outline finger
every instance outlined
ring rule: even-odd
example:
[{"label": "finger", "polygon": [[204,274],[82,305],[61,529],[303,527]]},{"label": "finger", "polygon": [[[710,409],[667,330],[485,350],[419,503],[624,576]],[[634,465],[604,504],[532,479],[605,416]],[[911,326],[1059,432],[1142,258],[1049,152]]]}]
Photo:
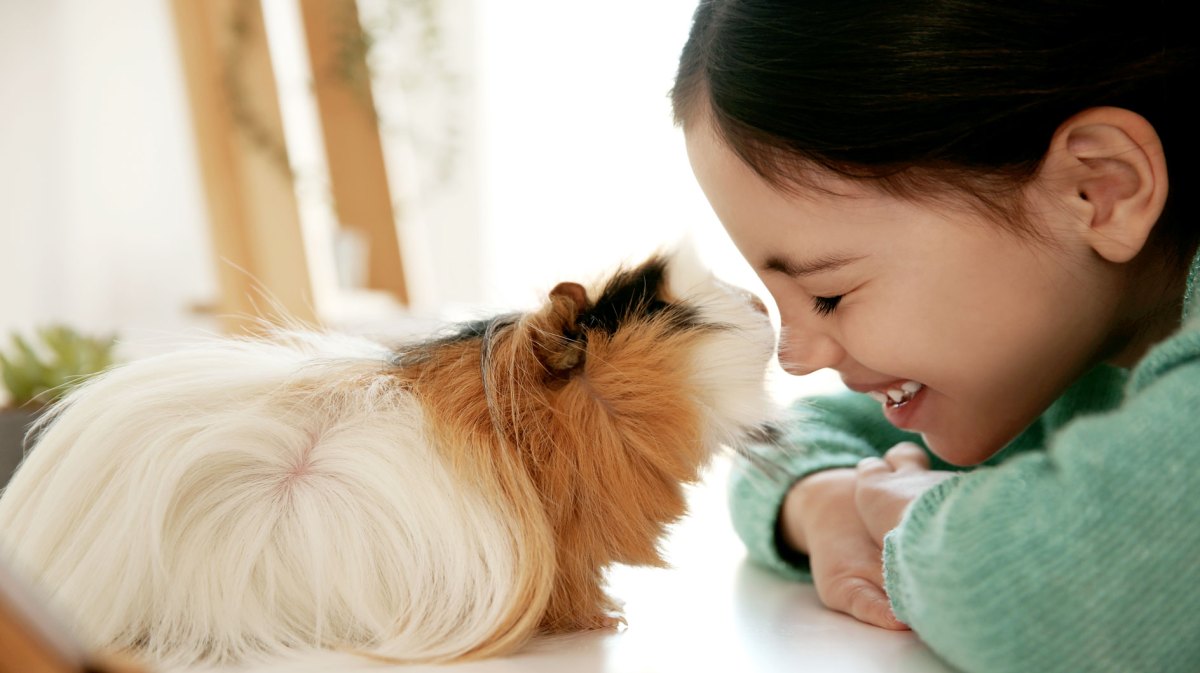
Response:
[{"label": "finger", "polygon": [[825,604],[832,609],[849,614],[860,621],[880,627],[895,630],[904,630],[908,628],[895,617],[886,594],[879,586],[861,577],[847,576],[835,581],[829,592],[829,600],[822,599]]},{"label": "finger", "polygon": [[855,466],[859,477],[867,477],[894,471],[892,466],[882,458],[878,457],[868,457],[863,459]]},{"label": "finger", "polygon": [[904,442],[894,446],[885,453],[883,459],[890,466],[892,470],[899,471],[907,469],[930,470],[930,463],[928,453],[917,444],[910,442]]}]

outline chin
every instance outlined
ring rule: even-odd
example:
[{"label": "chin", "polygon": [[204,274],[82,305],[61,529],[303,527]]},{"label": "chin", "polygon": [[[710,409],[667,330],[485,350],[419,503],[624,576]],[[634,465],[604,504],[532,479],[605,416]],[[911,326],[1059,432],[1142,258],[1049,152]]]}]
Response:
[{"label": "chin", "polygon": [[923,433],[922,436],[930,452],[949,464],[959,467],[970,467],[984,463],[1002,450],[1008,442],[987,441],[977,435],[967,438],[953,438],[940,433]]}]

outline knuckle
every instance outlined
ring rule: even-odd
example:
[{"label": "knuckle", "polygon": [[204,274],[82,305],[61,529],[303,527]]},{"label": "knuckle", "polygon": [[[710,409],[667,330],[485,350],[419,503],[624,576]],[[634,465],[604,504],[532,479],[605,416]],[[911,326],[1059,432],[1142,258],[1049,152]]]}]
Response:
[{"label": "knuckle", "polygon": [[858,616],[872,604],[881,592],[874,584],[864,578],[853,575],[843,575],[831,579],[827,584],[824,594],[818,586],[818,595],[825,604],[834,609],[850,613]]},{"label": "knuckle", "polygon": [[917,444],[910,442],[902,442],[892,447],[887,453],[899,456],[910,456],[924,455],[924,451]]},{"label": "knuckle", "polygon": [[848,601],[852,605],[870,601],[878,594],[879,589],[865,579],[858,577],[853,577],[842,583],[842,590]]},{"label": "knuckle", "polygon": [[887,463],[884,459],[877,457],[867,457],[859,461],[856,466],[859,473],[867,473],[890,469]]},{"label": "knuckle", "polygon": [[914,443],[908,442],[904,442],[893,447],[886,452],[885,456],[885,460],[894,466],[897,464],[910,463],[927,466],[929,462],[928,455],[924,449]]}]

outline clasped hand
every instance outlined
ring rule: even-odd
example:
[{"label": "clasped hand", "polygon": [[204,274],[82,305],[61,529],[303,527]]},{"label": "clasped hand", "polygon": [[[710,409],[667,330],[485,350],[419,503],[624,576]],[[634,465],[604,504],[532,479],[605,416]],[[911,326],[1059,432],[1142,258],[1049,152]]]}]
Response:
[{"label": "clasped hand", "polygon": [[859,515],[872,538],[881,549],[885,535],[898,526],[909,504],[927,490],[958,473],[931,470],[928,454],[918,445],[906,442],[893,447],[881,458],[871,457],[860,461],[856,469],[855,504]]},{"label": "clasped hand", "polygon": [[881,458],[865,458],[856,468],[828,470],[805,477],[787,496],[781,518],[781,532],[784,542],[809,555],[814,584],[818,596],[827,607],[849,614],[864,622],[890,629],[908,628],[893,615],[884,587],[882,567],[882,546],[885,535],[899,524],[909,504],[927,490],[957,473],[931,470],[926,452],[913,443],[901,443],[892,448]]}]

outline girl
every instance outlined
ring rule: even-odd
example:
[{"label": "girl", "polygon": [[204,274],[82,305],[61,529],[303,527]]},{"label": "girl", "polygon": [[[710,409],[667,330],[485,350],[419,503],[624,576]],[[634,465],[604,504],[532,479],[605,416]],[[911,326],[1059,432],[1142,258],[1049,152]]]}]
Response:
[{"label": "girl", "polygon": [[911,628],[949,662],[968,671],[1192,671],[1200,669],[1200,524],[1200,467],[1200,313],[1194,291],[1200,230],[1189,200],[1196,132],[1181,93],[1195,83],[1194,51],[1169,3],[935,1],[701,0],[671,96],[697,179],[731,237],[771,291],[782,317],[779,360],[794,375],[834,367],[853,393],[803,402],[778,441],[757,450],[778,471],[740,466],[730,487],[734,522],[753,559],[791,577],[811,580],[825,605],[884,628]]}]

